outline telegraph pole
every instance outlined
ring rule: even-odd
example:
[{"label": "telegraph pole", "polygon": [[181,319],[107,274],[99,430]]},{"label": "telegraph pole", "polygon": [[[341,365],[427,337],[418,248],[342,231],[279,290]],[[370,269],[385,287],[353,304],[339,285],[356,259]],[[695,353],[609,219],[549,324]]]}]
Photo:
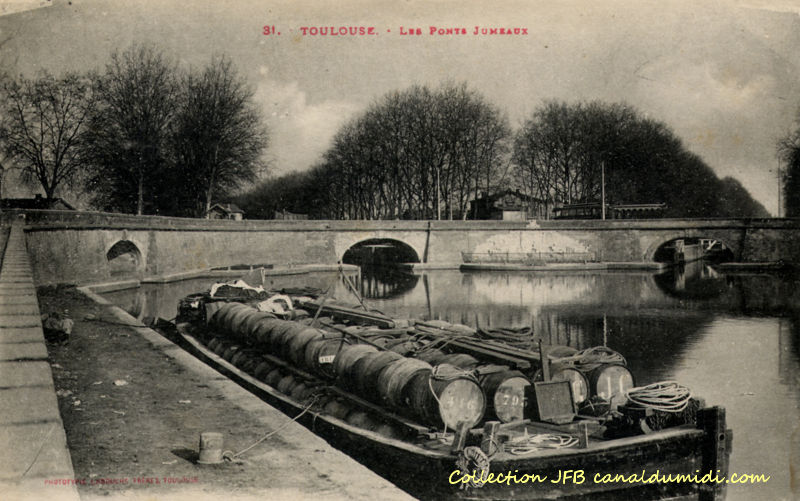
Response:
[{"label": "telegraph pole", "polygon": [[605,165],[604,161],[601,161],[601,210],[602,220],[606,220],[606,212],[605,191]]},{"label": "telegraph pole", "polygon": [[778,161],[777,173],[778,183],[778,200],[777,217],[780,218],[781,216],[781,196],[782,188],[781,169],[780,158]]},{"label": "telegraph pole", "polygon": [[436,174],[436,190],[437,216],[437,220],[441,220],[440,194],[440,168],[437,167]]}]

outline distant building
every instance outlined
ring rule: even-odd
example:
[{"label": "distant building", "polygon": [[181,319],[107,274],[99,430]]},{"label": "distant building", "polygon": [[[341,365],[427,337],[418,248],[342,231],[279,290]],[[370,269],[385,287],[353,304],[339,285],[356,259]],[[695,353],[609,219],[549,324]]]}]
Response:
[{"label": "distant building", "polygon": [[468,215],[468,219],[483,219],[524,221],[528,219],[546,219],[549,215],[545,204],[540,200],[517,191],[508,189],[491,195],[484,193],[478,198],[471,201]]},{"label": "distant building", "polygon": [[[655,203],[653,204],[624,204],[606,205],[606,219],[642,219],[659,218],[663,217],[667,205],[663,203]],[[553,219],[600,219],[602,216],[601,203],[584,203],[582,204],[570,204],[559,207],[553,208]]]},{"label": "distant building", "polygon": [[232,203],[225,204],[215,204],[209,209],[207,217],[210,219],[219,219],[242,220],[244,212],[239,207]]},{"label": "distant building", "polygon": [[35,198],[8,198],[0,199],[0,210],[20,209],[25,210],[75,210],[75,208],[61,198],[56,198],[48,199],[43,197],[39,194],[35,194]]},{"label": "distant building", "polygon": [[275,211],[274,214],[274,219],[287,220],[308,220],[308,214],[301,214],[289,212],[285,210]]}]

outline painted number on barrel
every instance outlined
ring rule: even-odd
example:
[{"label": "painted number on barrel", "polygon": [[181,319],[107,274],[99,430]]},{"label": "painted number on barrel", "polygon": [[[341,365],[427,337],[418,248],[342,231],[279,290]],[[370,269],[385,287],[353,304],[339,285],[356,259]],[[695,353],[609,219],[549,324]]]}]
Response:
[{"label": "painted number on barrel", "polygon": [[321,364],[329,363],[333,363],[335,359],[335,355],[328,355],[324,356],[320,356],[318,360]]}]

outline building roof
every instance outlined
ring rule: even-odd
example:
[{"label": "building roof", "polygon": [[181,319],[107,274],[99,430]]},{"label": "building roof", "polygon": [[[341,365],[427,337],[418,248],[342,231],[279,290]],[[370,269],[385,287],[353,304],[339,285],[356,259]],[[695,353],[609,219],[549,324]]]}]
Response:
[{"label": "building roof", "polygon": [[218,203],[213,205],[210,209],[211,210],[218,208],[224,212],[231,214],[236,213],[244,214],[244,211],[235,204],[231,203],[223,204]]},{"label": "building roof", "polygon": [[57,209],[75,210],[75,208],[61,198],[56,198],[48,199],[37,194],[35,198],[8,198],[0,199],[0,209],[15,209],[38,210],[59,210]]},{"label": "building roof", "polygon": [[485,204],[499,210],[525,210],[524,203],[535,203],[542,202],[538,199],[520,192],[519,190],[506,189],[490,194],[482,193],[481,196],[472,201]]}]

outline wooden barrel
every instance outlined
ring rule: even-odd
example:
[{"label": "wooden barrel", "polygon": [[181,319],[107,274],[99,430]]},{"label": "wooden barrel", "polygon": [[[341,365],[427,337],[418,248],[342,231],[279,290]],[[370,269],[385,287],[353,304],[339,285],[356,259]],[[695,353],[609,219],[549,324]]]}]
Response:
[{"label": "wooden barrel", "polygon": [[403,356],[407,356],[419,347],[415,342],[411,341],[403,341],[387,348],[389,349],[387,350],[395,352]]},{"label": "wooden barrel", "polygon": [[237,367],[240,367],[242,363],[247,356],[246,352],[242,350],[238,350],[237,352],[233,354],[230,360],[230,363]]},{"label": "wooden barrel", "polygon": [[414,376],[420,373],[430,373],[432,366],[425,361],[409,358],[401,358],[387,365],[379,374],[377,382],[377,388],[381,402],[396,409],[400,409],[404,407],[403,396],[403,391],[405,387]]},{"label": "wooden barrel", "polygon": [[[589,398],[590,392],[590,386],[587,377],[580,371],[575,368],[571,365],[552,364],[550,368],[550,379],[556,381],[570,381],[574,404],[581,404]],[[542,381],[542,373],[539,369],[534,376],[534,381]]]},{"label": "wooden barrel", "polygon": [[293,375],[285,375],[277,384],[276,389],[280,392],[286,395],[289,395],[291,391],[296,385],[296,381]]},{"label": "wooden barrel", "polygon": [[214,303],[219,305],[215,312],[208,319],[209,324],[216,329],[222,330],[227,321],[227,316],[233,312],[236,308],[236,306],[242,306],[238,303]]},{"label": "wooden barrel", "polygon": [[[293,324],[291,328],[284,332],[278,341],[280,348],[279,354],[282,359],[288,361],[292,359],[291,357],[292,343],[298,335],[310,328],[302,324],[293,322]],[[304,335],[304,337],[308,335],[308,333]],[[311,340],[306,338],[306,341]]]},{"label": "wooden barrel", "polygon": [[282,320],[274,324],[269,336],[269,349],[271,353],[280,357],[283,337],[290,329],[294,327],[294,323],[289,321],[284,321]]},{"label": "wooden barrel", "polygon": [[294,386],[289,394],[291,398],[298,402],[303,402],[308,395],[309,389],[305,383],[299,383]]},{"label": "wooden barrel", "polygon": [[224,353],[230,345],[226,342],[224,341],[220,341],[214,349],[214,353],[219,356],[222,357]]},{"label": "wooden barrel", "polygon": [[221,338],[219,337],[214,337],[206,345],[209,350],[214,351],[217,345],[221,342]]},{"label": "wooden barrel", "polygon": [[[433,378],[431,373],[422,372],[416,374],[408,384],[404,397],[411,412],[423,422],[436,426],[446,425],[449,429],[457,429],[459,423],[465,423],[470,429],[478,424],[483,417],[486,404],[484,393],[478,383],[465,377],[457,377],[453,379],[439,379]],[[458,371],[453,365],[453,370]]]},{"label": "wooden barrel", "polygon": [[278,326],[283,321],[276,318],[261,318],[258,322],[252,334],[252,336],[261,348],[270,351],[270,345],[269,343],[272,330]]},{"label": "wooden barrel", "polygon": [[338,335],[327,333],[325,337],[313,340],[306,345],[304,362],[305,368],[319,376],[331,379],[335,378],[334,365],[335,359],[344,347],[349,346],[350,342],[343,338],[341,334]]},{"label": "wooden barrel", "polygon": [[264,381],[265,376],[272,370],[271,364],[265,361],[262,361],[255,367],[253,375],[259,380]]},{"label": "wooden barrel", "polygon": [[592,396],[598,396],[605,400],[610,400],[612,410],[626,402],[626,398],[625,394],[629,389],[634,387],[634,380],[630,371],[624,366],[617,364],[604,364],[589,372],[588,376],[590,392]]},{"label": "wooden barrel", "polygon": [[224,352],[222,356],[223,359],[229,362],[230,362],[235,353],[240,349],[240,345],[230,345]]},{"label": "wooden barrel", "polygon": [[348,380],[352,366],[361,358],[371,353],[377,352],[377,348],[373,346],[365,344],[355,344],[343,348],[334,361],[334,371],[337,380],[337,384],[341,384],[344,387],[349,387],[350,380]]},{"label": "wooden barrel", "polygon": [[377,388],[377,384],[379,373],[391,363],[402,358],[400,354],[390,351],[383,351],[372,353],[358,361],[355,377],[355,389],[359,395],[372,400],[376,400],[380,397]]},{"label": "wooden barrel", "polygon": [[379,423],[373,431],[387,438],[394,439],[399,439],[403,438],[403,434],[394,426],[388,423]]},{"label": "wooden barrel", "polygon": [[344,403],[338,400],[332,400],[323,407],[324,412],[333,417],[344,420],[351,411],[350,407]]},{"label": "wooden barrel", "polygon": [[290,361],[299,367],[303,366],[305,357],[305,348],[308,343],[315,339],[320,339],[324,337],[324,331],[309,327],[305,327],[290,339],[288,345],[288,360]]},{"label": "wooden barrel", "polygon": [[438,363],[443,364],[449,364],[464,369],[473,369],[481,363],[476,358],[468,354],[460,353],[452,353],[454,354],[449,354],[442,358]]},{"label": "wooden barrel", "polygon": [[255,311],[254,313],[247,317],[242,327],[243,327],[245,333],[250,339],[255,338],[255,334],[258,327],[261,321],[265,319],[275,319],[276,317],[271,313],[267,312]]},{"label": "wooden barrel", "polygon": [[271,387],[275,388],[278,383],[283,377],[283,375],[280,369],[275,368],[266,375],[263,381]]},{"label": "wooden barrel", "polygon": [[219,312],[215,317],[217,320],[218,327],[227,333],[229,333],[233,318],[236,314],[244,312],[250,309],[249,307],[241,303],[231,302],[222,306]]},{"label": "wooden barrel", "polygon": [[360,358],[349,368],[344,377],[345,377],[348,389],[353,392],[362,397],[365,396],[359,388],[360,375],[362,374],[366,365],[372,358],[380,355],[384,351],[375,351],[377,352],[372,352]]},{"label": "wooden barrel", "polygon": [[249,374],[254,374],[255,370],[262,361],[261,356],[254,356],[249,358],[247,362],[243,365],[242,369]]},{"label": "wooden barrel", "polygon": [[416,354],[414,357],[415,358],[426,362],[433,366],[437,365],[447,356],[443,351],[436,349],[426,350]]},{"label": "wooden barrel", "polygon": [[362,411],[357,410],[350,413],[346,418],[346,422],[354,426],[372,431],[376,426],[375,422],[367,413]]},{"label": "wooden barrel", "polygon": [[523,419],[525,400],[525,387],[530,386],[530,381],[520,372],[513,369],[487,374],[479,380],[487,400],[486,413],[492,419],[496,418],[505,423]]},{"label": "wooden barrel", "polygon": [[242,341],[246,341],[248,337],[244,325],[247,320],[258,312],[254,309],[248,306],[238,309],[229,316],[227,322],[228,324],[227,329],[234,337]]}]

